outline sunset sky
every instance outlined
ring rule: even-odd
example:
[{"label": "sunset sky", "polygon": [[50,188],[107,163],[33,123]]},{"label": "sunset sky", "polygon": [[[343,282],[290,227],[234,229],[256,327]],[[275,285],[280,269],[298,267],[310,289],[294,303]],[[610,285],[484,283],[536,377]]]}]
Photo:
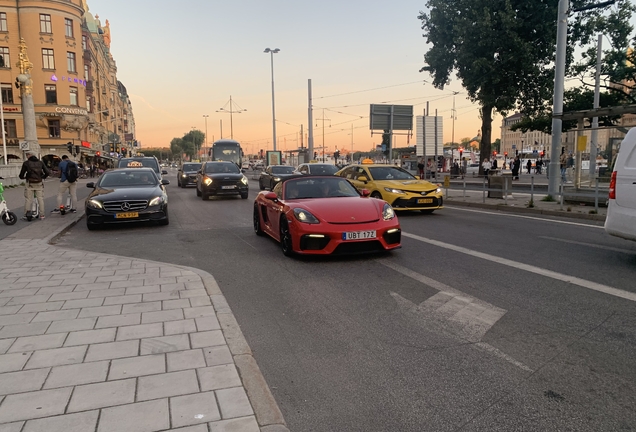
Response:
[{"label": "sunset sky", "polygon": [[[205,132],[205,114],[207,121],[208,144],[221,137],[221,120],[225,139],[230,137],[230,116],[233,121],[233,136],[251,153],[260,149],[272,149],[272,116],[270,55],[263,52],[266,47],[281,49],[274,57],[274,71],[278,150],[293,149],[299,145],[300,125],[307,131],[308,79],[312,80],[314,102],[314,146],[322,146],[324,121],[324,143],[329,152],[337,148],[351,149],[353,125],[353,145],[356,150],[368,150],[381,141],[381,135],[371,135],[369,129],[369,104],[376,103],[413,105],[416,115],[421,115],[427,103],[444,118],[444,142],[451,141],[453,92],[459,92],[455,98],[457,113],[454,130],[455,141],[476,135],[480,127],[478,106],[469,102],[459,82],[454,80],[443,90],[434,89],[429,74],[420,73],[426,48],[418,13],[426,5],[424,0],[402,0],[398,2],[336,1],[309,2],[294,0],[238,0],[230,1],[184,0],[178,3],[165,0],[144,1],[136,0],[88,0],[90,12],[98,16],[103,25],[109,19],[112,38],[111,50],[118,66],[118,78],[127,88],[133,104],[137,138],[144,147],[168,147],[172,138],[182,136],[194,127]],[[494,116],[493,139],[500,137],[501,116]],[[221,108],[228,110],[231,95],[234,111],[247,110],[239,114],[216,112]],[[407,136],[397,136],[397,147],[407,146]]]}]

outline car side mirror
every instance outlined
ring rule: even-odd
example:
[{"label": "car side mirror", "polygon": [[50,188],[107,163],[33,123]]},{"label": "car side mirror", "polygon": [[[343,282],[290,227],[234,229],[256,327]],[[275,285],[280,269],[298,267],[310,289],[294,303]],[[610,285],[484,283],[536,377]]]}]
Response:
[{"label": "car side mirror", "polygon": [[162,179],[161,182],[162,185],[169,185],[170,183],[170,181],[166,179]]},{"label": "car side mirror", "polygon": [[363,182],[363,183],[367,183],[368,181],[367,177],[363,176],[359,176],[357,180]]},{"label": "car side mirror", "polygon": [[86,185],[87,188],[95,188],[95,183],[93,182],[88,182]]},{"label": "car side mirror", "polygon": [[161,171],[162,175],[167,175],[168,173],[168,171],[167,170],[163,170]]},{"label": "car side mirror", "polygon": [[361,195],[364,197],[366,197],[370,196],[370,191],[368,189],[364,189],[361,191]]},{"label": "car side mirror", "polygon": [[271,191],[266,193],[265,193],[264,197],[267,199],[275,201],[279,198],[278,197],[276,193]]}]

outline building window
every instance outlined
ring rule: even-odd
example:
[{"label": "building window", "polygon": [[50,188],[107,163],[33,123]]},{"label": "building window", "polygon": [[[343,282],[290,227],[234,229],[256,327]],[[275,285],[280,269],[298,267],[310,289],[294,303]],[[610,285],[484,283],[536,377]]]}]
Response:
[{"label": "building window", "polygon": [[88,65],[84,65],[84,78],[87,82],[89,79],[89,67]]},{"label": "building window", "polygon": [[60,121],[58,120],[49,120],[48,122],[49,136],[51,138],[60,138]]},{"label": "building window", "polygon": [[73,22],[71,19],[65,18],[65,33],[66,37],[72,38],[74,37],[73,28]]},{"label": "building window", "polygon": [[1,12],[0,15],[0,31],[5,32],[9,31],[8,30],[7,21],[7,16],[5,12]]},{"label": "building window", "polygon": [[85,35],[83,35],[82,38],[82,46],[83,50],[87,50],[88,48],[87,43],[87,39]]},{"label": "building window", "polygon": [[88,112],[92,112],[91,101],[90,97],[87,97],[86,100],[86,107]]},{"label": "building window", "polygon": [[73,105],[77,106],[78,104],[78,88],[76,87],[70,87],[70,105]]},{"label": "building window", "polygon": [[47,104],[57,104],[57,97],[56,86],[54,85],[45,85],[45,89],[46,101]]},{"label": "building window", "polygon": [[76,64],[75,53],[73,52],[67,52],[67,66],[68,72],[76,72]]},{"label": "building window", "polygon": [[0,47],[0,68],[9,68],[11,67],[9,54],[9,48],[7,47]]},{"label": "building window", "polygon": [[11,84],[7,84],[3,83],[1,86],[2,96],[2,102],[5,104],[10,103],[8,104],[12,104],[14,103],[13,96],[13,88]]},{"label": "building window", "polygon": [[54,53],[53,49],[42,49],[43,64],[43,68],[46,69],[55,69],[54,54]]},{"label": "building window", "polygon": [[50,34],[52,33],[51,16],[52,15],[46,14],[40,14],[40,32],[43,33]]},{"label": "building window", "polygon": [[10,119],[8,119],[4,121],[4,122],[6,137],[7,138],[17,138],[16,120]]}]

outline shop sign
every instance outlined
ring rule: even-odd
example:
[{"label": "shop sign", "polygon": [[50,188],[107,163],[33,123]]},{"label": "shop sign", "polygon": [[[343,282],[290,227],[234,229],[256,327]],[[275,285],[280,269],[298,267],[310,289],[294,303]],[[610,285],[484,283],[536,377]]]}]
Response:
[{"label": "shop sign", "polygon": [[3,106],[3,111],[6,112],[20,112],[20,108],[18,107],[11,107]]},{"label": "shop sign", "polygon": [[[61,81],[66,81],[70,83],[73,83],[82,85],[82,86],[86,87],[86,80],[81,79],[74,77],[72,77],[62,76]],[[60,80],[54,73],[51,77],[51,81],[56,82]]]},{"label": "shop sign", "polygon": [[90,142],[86,141],[81,141],[81,143],[82,147],[91,148],[91,146]]},{"label": "shop sign", "polygon": [[88,115],[88,111],[84,109],[80,108],[57,107],[56,107],[55,111],[57,112],[55,113],[71,114],[82,115]]}]

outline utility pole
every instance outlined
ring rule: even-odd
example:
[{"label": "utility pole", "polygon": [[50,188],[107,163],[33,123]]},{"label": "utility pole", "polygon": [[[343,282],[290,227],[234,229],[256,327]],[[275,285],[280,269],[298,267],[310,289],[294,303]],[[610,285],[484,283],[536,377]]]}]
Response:
[{"label": "utility pole", "polygon": [[324,124],[325,120],[330,121],[332,120],[330,119],[325,118],[324,110],[323,108],[322,117],[322,118],[316,120],[322,120],[322,161],[325,162],[325,126]]},{"label": "utility pole", "polygon": [[312,86],[311,79],[308,79],[308,142],[308,150],[310,161],[313,157],[314,148],[313,125],[313,119],[312,96]]}]

